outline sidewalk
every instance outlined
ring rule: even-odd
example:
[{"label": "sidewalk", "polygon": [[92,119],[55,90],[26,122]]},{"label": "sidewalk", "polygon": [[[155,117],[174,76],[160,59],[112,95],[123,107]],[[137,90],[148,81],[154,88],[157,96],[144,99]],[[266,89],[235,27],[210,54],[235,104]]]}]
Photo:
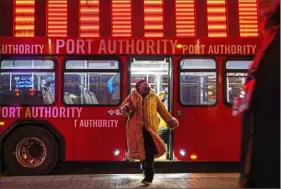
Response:
[{"label": "sidewalk", "polygon": [[224,174],[218,173],[220,174],[156,174],[154,181],[152,185],[148,187],[143,186],[140,182],[143,176],[139,174],[134,174],[130,175],[126,174],[119,174],[87,175],[61,175],[39,176],[17,177],[1,177],[0,187],[1,189],[16,188],[24,189],[27,188],[41,189],[46,188],[59,188],[57,189],[66,188],[80,189],[87,188],[238,188],[238,174],[228,173]]}]

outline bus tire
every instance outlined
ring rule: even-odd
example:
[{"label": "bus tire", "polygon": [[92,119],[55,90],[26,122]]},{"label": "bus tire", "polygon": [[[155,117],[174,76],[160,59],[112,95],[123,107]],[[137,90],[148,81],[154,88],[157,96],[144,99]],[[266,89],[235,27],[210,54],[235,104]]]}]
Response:
[{"label": "bus tire", "polygon": [[17,129],[9,136],[4,145],[4,155],[3,159],[6,166],[6,173],[9,175],[41,175],[50,173],[56,165],[58,161],[59,155],[59,151],[58,144],[52,134],[43,128],[39,126],[24,126]]}]

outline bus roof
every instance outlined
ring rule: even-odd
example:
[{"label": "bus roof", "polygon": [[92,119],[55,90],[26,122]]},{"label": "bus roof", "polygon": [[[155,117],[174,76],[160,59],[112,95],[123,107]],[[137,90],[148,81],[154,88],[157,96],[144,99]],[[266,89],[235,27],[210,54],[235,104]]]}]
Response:
[{"label": "bus roof", "polygon": [[0,37],[0,54],[3,55],[79,55],[228,55],[232,56],[243,55],[254,55],[259,48],[261,42],[261,38],[240,38],[242,37],[234,38],[68,38],[28,37],[27,38],[11,37]]}]

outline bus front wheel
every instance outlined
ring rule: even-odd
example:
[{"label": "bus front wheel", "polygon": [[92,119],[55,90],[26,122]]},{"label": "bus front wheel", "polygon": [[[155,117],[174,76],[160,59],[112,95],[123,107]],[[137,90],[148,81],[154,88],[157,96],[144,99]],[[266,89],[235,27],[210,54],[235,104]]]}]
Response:
[{"label": "bus front wheel", "polygon": [[56,166],[58,159],[58,145],[55,139],[52,134],[43,128],[36,126],[23,126],[13,132],[8,138],[4,145],[4,162],[6,166],[6,173],[10,175],[31,175],[48,174]]}]

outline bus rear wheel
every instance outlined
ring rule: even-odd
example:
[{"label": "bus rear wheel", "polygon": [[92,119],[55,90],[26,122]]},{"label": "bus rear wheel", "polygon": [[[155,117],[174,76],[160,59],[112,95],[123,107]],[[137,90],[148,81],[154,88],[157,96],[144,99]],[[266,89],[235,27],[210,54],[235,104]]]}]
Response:
[{"label": "bus rear wheel", "polygon": [[34,126],[24,126],[15,130],[8,138],[4,145],[4,162],[6,166],[6,173],[9,175],[36,175],[47,174],[51,172],[56,165],[58,160],[58,145],[55,139],[52,134],[43,128]]}]

